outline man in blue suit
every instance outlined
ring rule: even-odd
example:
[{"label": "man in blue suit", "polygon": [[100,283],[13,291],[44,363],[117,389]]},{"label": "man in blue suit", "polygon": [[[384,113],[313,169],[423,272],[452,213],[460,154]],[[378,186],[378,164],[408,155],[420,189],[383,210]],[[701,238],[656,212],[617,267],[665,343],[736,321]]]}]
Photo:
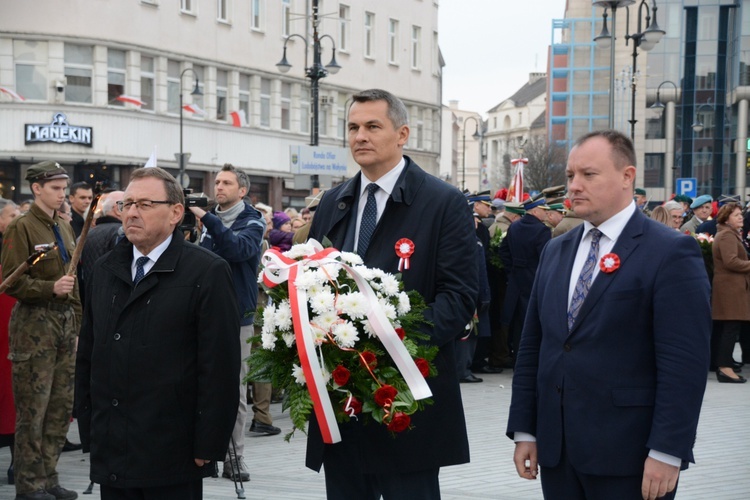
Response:
[{"label": "man in blue suit", "polygon": [[690,462],[706,380],[711,325],[709,284],[696,240],[646,218],[634,204],[635,155],[631,141],[617,131],[592,132],[579,140],[570,152],[567,168],[568,194],[574,210],[585,223],[549,243],[544,249],[531,296],[514,375],[512,398],[507,433],[516,443],[514,461],[520,477],[535,479],[540,465],[543,491],[546,498],[593,499],[673,498],[680,472]]}]

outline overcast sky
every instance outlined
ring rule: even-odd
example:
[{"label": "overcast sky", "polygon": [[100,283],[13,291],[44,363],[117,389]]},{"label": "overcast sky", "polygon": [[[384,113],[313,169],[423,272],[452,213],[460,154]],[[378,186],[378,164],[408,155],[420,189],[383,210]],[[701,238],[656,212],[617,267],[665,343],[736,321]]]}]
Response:
[{"label": "overcast sky", "polygon": [[459,109],[479,112],[485,117],[488,110],[513,94],[526,83],[530,72],[545,72],[547,64],[547,50],[551,40],[551,20],[563,18],[566,0],[441,0],[439,6],[439,42],[445,63],[443,75],[443,103],[447,105],[449,100],[459,100]]}]

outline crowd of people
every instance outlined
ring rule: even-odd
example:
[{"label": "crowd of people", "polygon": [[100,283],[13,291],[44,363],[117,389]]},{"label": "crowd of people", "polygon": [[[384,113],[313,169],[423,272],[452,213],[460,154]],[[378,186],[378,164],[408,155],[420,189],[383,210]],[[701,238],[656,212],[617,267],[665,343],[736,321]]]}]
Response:
[{"label": "crowd of people", "polygon": [[[219,474],[241,484],[251,478],[244,460],[244,434],[277,435],[269,410],[273,389],[267,381],[246,382],[256,308],[266,300],[256,282],[260,257],[269,247],[284,251],[311,238],[360,255],[365,265],[396,273],[400,262],[393,243],[407,237],[414,248],[410,266],[401,273],[405,289],[418,291],[426,301],[426,332],[440,352],[435,359],[437,374],[428,379],[435,403],[413,417],[411,431],[395,440],[382,426],[366,426],[355,419],[340,423],[342,442],[325,444],[313,416],[308,430],[306,466],[317,471],[324,467],[328,499],[391,499],[440,498],[439,468],[469,462],[469,447],[459,383],[482,383],[481,375],[514,370],[513,393],[506,435],[516,442],[514,460],[519,476],[535,480],[540,472],[545,498],[564,490],[572,498],[673,498],[680,473],[693,459],[692,451],[709,364],[720,382],[742,383],[741,365],[749,359],[750,283],[747,236],[750,219],[736,200],[678,197],[650,210],[645,191],[635,188],[635,152],[628,138],[615,131],[592,132],[576,142],[567,161],[568,186],[552,186],[535,195],[508,202],[508,191],[464,193],[425,172],[402,151],[410,135],[405,104],[386,91],[372,89],[353,96],[347,127],[352,156],[361,170],[346,182],[305,199],[305,208],[280,210],[248,199],[249,177],[229,163],[215,173],[214,198],[208,207],[186,206],[183,190],[169,173],[159,168],[135,169],[126,188],[95,193],[86,183],[69,184],[68,172],[52,161],[29,167],[27,178],[35,198],[25,212],[8,200],[0,200],[3,277],[7,279],[36,251],[53,241],[57,246],[19,275],[0,299],[0,392],[0,439],[12,447],[16,500],[76,499],[77,493],[62,486],[55,468],[75,409],[84,452],[90,452],[91,476],[105,499],[202,499],[202,478]],[[696,236],[712,234],[711,283]],[[180,225],[187,210],[196,220],[195,228]],[[737,338],[741,341],[742,361],[732,358]]]}]

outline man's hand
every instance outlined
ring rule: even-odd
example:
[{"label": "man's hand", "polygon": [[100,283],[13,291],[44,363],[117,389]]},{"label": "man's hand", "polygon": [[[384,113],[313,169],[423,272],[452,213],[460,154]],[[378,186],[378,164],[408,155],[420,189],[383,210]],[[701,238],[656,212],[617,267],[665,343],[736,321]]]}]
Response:
[{"label": "man's hand", "polygon": [[649,457],[645,461],[642,485],[642,495],[644,500],[654,500],[663,496],[673,490],[676,486],[680,471],[679,468]]},{"label": "man's hand", "polygon": [[516,442],[514,457],[514,462],[519,476],[525,479],[531,480],[536,479],[538,474],[537,451],[537,447],[536,442],[526,441]]},{"label": "man's hand", "polygon": [[53,293],[57,296],[62,296],[67,294],[73,291],[75,283],[75,276],[64,275],[54,283],[53,288]]},{"label": "man's hand", "polygon": [[202,219],[202,218],[206,213],[206,211],[199,207],[189,207],[189,209],[198,219]]},{"label": "man's hand", "polygon": [[210,463],[212,461],[196,458],[194,458],[195,465],[196,464],[198,467],[202,467],[206,464]]}]

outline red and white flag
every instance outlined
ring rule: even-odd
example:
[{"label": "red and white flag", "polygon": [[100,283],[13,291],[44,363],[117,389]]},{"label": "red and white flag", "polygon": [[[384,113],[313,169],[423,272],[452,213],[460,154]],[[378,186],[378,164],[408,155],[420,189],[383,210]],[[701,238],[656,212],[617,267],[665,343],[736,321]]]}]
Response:
[{"label": "red and white flag", "polygon": [[116,96],[115,100],[126,103],[129,103],[134,105],[140,107],[146,104],[146,103],[135,97],[126,95],[121,95],[117,97]]},{"label": "red and white flag", "polygon": [[244,110],[237,110],[239,111],[234,111],[230,113],[231,120],[234,127],[246,127],[247,123],[245,112]]},{"label": "red and white flag", "polygon": [[2,93],[8,95],[13,100],[21,101],[25,101],[25,98],[18,94],[14,91],[6,87],[4,87],[0,86],[0,93]]},{"label": "red and white flag", "polygon": [[183,109],[194,114],[201,115],[201,116],[206,114],[204,110],[203,110],[196,104],[186,104],[188,105],[183,105]]},{"label": "red and white flag", "polygon": [[516,169],[507,193],[506,201],[521,203],[523,200],[523,187],[524,189],[523,175],[524,165],[528,163],[528,158],[521,158],[519,159],[512,159],[510,164],[516,167]]}]

